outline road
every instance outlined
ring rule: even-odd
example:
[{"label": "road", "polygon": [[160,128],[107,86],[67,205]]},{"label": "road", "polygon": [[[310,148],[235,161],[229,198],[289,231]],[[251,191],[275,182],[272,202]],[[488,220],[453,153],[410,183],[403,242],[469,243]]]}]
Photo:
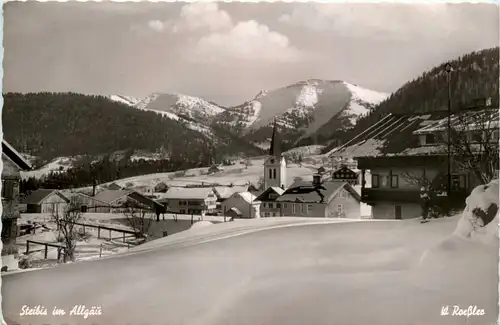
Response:
[{"label": "road", "polygon": [[[51,269],[2,276],[3,312],[8,324],[23,324],[176,325],[274,325],[278,324],[295,325],[313,324],[318,325],[402,325],[493,324],[497,320],[498,300],[498,247],[491,249],[454,239],[439,244],[454,231],[457,219],[441,219],[424,225],[413,219],[397,222],[367,222],[301,226],[260,231],[235,237],[184,247],[164,247],[101,260],[64,265]],[[77,315],[51,316],[54,305],[69,312],[75,305],[101,306],[101,315],[85,318]],[[453,306],[448,316],[440,316],[441,308],[446,305],[459,305],[462,309],[474,304],[485,311],[485,316],[452,316]],[[23,305],[43,305],[47,310],[48,316],[19,316]]]}]

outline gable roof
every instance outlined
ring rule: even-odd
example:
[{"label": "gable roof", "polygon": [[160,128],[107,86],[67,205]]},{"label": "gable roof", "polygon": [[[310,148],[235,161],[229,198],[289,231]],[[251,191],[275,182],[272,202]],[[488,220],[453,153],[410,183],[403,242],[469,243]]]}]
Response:
[{"label": "gable roof", "polygon": [[361,197],[352,186],[345,182],[325,182],[318,186],[314,186],[311,182],[303,183],[286,190],[276,201],[281,202],[289,202],[312,203],[328,203],[343,189],[347,190],[358,202],[361,201]]},{"label": "gable roof", "polygon": [[95,199],[102,202],[109,204],[131,193],[133,191],[123,190],[104,190],[95,195],[94,198]]},{"label": "gable roof", "polygon": [[32,169],[31,165],[27,160],[22,157],[20,153],[15,150],[7,141],[3,140],[2,141],[2,153],[4,154],[22,170],[27,171]]},{"label": "gable roof", "polygon": [[269,187],[268,189],[264,190],[261,194],[257,196],[256,200],[259,201],[263,200],[267,197],[269,193],[273,192],[279,195],[281,195],[286,191],[278,187]]},{"label": "gable roof", "polygon": [[101,201],[99,200],[95,197],[93,197],[84,193],[78,192],[63,192],[61,191],[63,195],[71,201],[72,198],[76,198],[80,196],[83,197],[88,198],[95,201],[98,201],[105,204],[106,202]]},{"label": "gable roof", "polygon": [[231,187],[227,186],[217,186],[213,188],[214,191],[217,197],[221,199],[226,199],[232,196],[235,193],[248,191],[249,187],[248,185],[238,186],[240,185],[236,185]]},{"label": "gable roof", "polygon": [[55,194],[59,196],[67,202],[69,202],[69,199],[63,195],[60,191],[53,189],[39,189],[32,192],[26,197],[22,200],[23,205],[24,204],[39,204],[48,197],[53,194]]},{"label": "gable roof", "polygon": [[239,197],[245,201],[245,202],[250,204],[258,202],[257,197],[257,196],[250,192],[246,191],[244,192],[238,192],[234,193],[231,197]]},{"label": "gable roof", "polygon": [[[330,157],[342,156],[343,157],[371,157],[412,156],[441,155],[445,154],[446,149],[444,144],[429,145],[422,146],[417,135],[442,130],[443,124],[447,124],[447,119],[448,115],[447,110],[427,113],[417,114],[389,114],[373,125],[331,153]],[[477,114],[481,112],[491,112],[493,119],[498,120],[498,110],[494,109],[482,109],[478,110],[462,110],[451,115],[452,125],[459,113],[462,116],[470,114]]]},{"label": "gable roof", "polygon": [[211,188],[195,188],[197,187],[190,188],[170,187],[163,198],[164,199],[203,199],[207,198],[210,193],[215,191]]},{"label": "gable roof", "polygon": [[352,169],[346,166],[342,166],[342,167],[334,171],[333,172],[332,174],[334,175],[338,173],[350,173],[358,175],[361,171],[357,169]]}]

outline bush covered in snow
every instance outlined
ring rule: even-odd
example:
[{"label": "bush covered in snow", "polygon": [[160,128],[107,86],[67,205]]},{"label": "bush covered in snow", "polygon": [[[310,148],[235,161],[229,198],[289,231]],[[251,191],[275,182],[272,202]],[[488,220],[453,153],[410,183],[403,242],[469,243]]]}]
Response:
[{"label": "bush covered in snow", "polygon": [[489,184],[477,186],[472,192],[466,200],[467,205],[465,209],[454,233],[456,236],[481,242],[487,244],[497,244],[499,235],[498,231],[499,219],[499,179],[491,181]]}]

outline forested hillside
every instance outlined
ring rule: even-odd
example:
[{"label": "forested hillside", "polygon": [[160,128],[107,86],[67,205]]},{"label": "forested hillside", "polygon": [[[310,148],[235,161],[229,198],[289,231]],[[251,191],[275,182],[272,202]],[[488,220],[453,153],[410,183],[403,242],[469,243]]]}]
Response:
[{"label": "forested hillside", "polygon": [[[452,109],[466,108],[477,99],[491,97],[493,105],[499,106],[499,48],[497,47],[468,54],[451,61],[445,62],[404,85],[384,101],[379,104],[371,113],[359,120],[355,127],[346,132],[342,131],[334,133],[333,140],[344,143],[378,121],[387,113],[422,113],[431,111],[446,110],[448,101],[448,90],[447,75],[445,71],[446,64],[450,63],[455,70],[451,73],[451,87]],[[324,149],[327,151],[332,150],[333,144]]]},{"label": "forested hillside", "polygon": [[221,156],[227,153],[234,154],[239,152],[248,153],[258,153],[258,149],[222,130],[219,137],[211,139],[173,120],[155,113],[136,109],[100,96],[91,96],[73,93],[50,93],[46,92],[29,94],[11,93],[4,94],[3,119],[4,138],[21,151],[48,160],[62,156],[110,154],[122,150],[146,150],[154,153],[162,147],[169,157],[178,161],[184,160],[197,161],[203,156],[216,154]]}]

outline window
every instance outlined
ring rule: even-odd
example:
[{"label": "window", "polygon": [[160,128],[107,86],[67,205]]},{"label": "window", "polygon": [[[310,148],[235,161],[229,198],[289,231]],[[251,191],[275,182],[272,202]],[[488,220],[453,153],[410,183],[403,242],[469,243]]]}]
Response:
[{"label": "window", "polygon": [[436,136],[433,134],[426,134],[425,137],[425,144],[435,144],[436,142]]},{"label": "window", "polygon": [[185,201],[179,201],[179,205],[187,205],[187,202]]},{"label": "window", "polygon": [[273,215],[274,218],[276,215],[276,213],[271,214]]},{"label": "window", "polygon": [[14,181],[12,180],[3,180],[2,183],[2,198],[9,199],[13,199],[14,193],[13,194],[14,186]]},{"label": "window", "polygon": [[343,213],[343,206],[342,204],[338,204],[337,207],[337,212],[339,215]]},{"label": "window", "polygon": [[283,204],[283,208],[287,209],[285,208],[287,208],[287,204],[285,204],[287,203]]},{"label": "window", "polygon": [[268,207],[271,208],[273,208],[273,203],[268,203]]},{"label": "window", "polygon": [[380,186],[379,181],[379,175],[377,174],[372,174],[372,188],[378,188]]},{"label": "window", "polygon": [[304,204],[300,204],[300,213],[303,214],[304,214]]},{"label": "window", "polygon": [[276,208],[281,208],[281,204],[280,203],[276,203]]},{"label": "window", "polygon": [[263,208],[266,208],[266,203],[261,204],[263,205]]},{"label": "window", "polygon": [[499,132],[500,131],[496,130],[492,132],[492,139],[496,141],[500,140],[499,139]]},{"label": "window", "polygon": [[466,175],[452,175],[452,189],[458,190],[459,189],[466,189],[467,187],[467,179]]},{"label": "window", "polygon": [[275,199],[279,196],[275,193],[271,193],[270,195],[269,193],[269,198],[274,200]]},{"label": "window", "polygon": [[391,175],[391,188],[398,188],[399,186],[399,180],[398,175]]},{"label": "window", "polygon": [[296,205],[294,202],[292,205],[292,214],[295,214],[296,212]]},{"label": "window", "polygon": [[269,179],[272,179],[272,169],[269,169]]},{"label": "window", "polygon": [[274,167],[273,172],[273,179],[274,179],[278,178],[276,176],[276,170]]},{"label": "window", "polygon": [[483,138],[483,136],[482,131],[472,131],[470,135],[471,142],[476,143],[481,143]]}]

